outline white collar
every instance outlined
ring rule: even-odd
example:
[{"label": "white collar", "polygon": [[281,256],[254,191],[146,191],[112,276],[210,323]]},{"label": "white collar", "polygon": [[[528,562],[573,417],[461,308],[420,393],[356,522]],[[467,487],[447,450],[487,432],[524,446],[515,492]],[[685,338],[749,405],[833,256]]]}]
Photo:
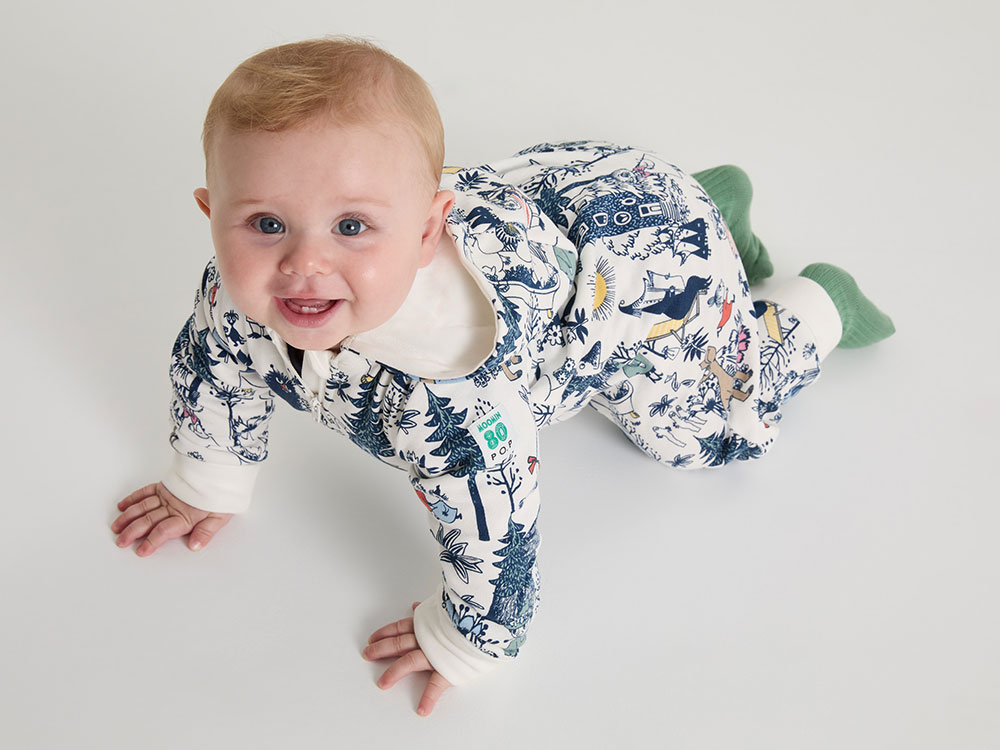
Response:
[{"label": "white collar", "polygon": [[418,271],[409,293],[400,308],[389,321],[374,329],[348,338],[343,344],[369,359],[383,363],[408,374],[427,379],[439,380],[463,377],[477,370],[494,352],[498,331],[497,318],[488,294],[487,282],[459,251],[454,239],[446,228],[430,264]]}]

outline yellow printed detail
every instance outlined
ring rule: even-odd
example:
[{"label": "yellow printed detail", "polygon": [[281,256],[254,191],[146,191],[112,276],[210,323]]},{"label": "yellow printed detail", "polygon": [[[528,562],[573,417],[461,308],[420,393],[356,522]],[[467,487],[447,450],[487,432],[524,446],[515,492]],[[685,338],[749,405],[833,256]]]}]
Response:
[{"label": "yellow printed detail", "polygon": [[596,272],[595,277],[595,283],[593,309],[596,310],[603,304],[607,295],[607,284],[602,274]]},{"label": "yellow printed detail", "polygon": [[449,167],[447,166],[442,169],[442,174],[455,174],[465,168],[461,167]]},{"label": "yellow printed detail", "polygon": [[[594,271],[588,278],[588,283],[593,293],[593,308],[594,319],[602,321],[607,320],[615,313],[616,292],[615,294],[616,280],[614,266],[605,258],[598,258]],[[572,258],[567,257],[565,264],[572,264]],[[564,271],[570,272],[564,264]]]},{"label": "yellow printed detail", "polygon": [[646,337],[646,341],[654,341],[667,336],[674,334],[684,326],[686,320],[668,320],[653,326],[652,327]]},{"label": "yellow printed detail", "polygon": [[770,338],[780,343],[783,343],[783,335],[776,305],[773,303],[767,303],[763,317],[766,329]]}]

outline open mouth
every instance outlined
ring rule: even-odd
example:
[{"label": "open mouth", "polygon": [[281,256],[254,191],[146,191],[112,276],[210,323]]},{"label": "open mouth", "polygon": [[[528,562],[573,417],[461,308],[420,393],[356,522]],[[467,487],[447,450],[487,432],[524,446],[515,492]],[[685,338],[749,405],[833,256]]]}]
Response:
[{"label": "open mouth", "polygon": [[301,314],[316,314],[324,312],[334,305],[335,301],[331,300],[305,299],[284,299],[285,303],[295,312]]},{"label": "open mouth", "polygon": [[279,310],[288,322],[299,327],[312,328],[320,327],[330,320],[336,312],[343,300],[290,298],[276,298],[275,300]]}]

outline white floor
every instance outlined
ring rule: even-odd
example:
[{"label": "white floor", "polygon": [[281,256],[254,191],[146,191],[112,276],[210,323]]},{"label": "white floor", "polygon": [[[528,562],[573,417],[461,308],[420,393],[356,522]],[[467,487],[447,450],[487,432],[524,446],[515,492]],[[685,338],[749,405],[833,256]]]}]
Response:
[{"label": "white floor", "polygon": [[[772,749],[994,748],[1000,746],[1000,634],[997,462],[997,246],[998,16],[988,3],[865,2],[813,3],[575,3],[558,13],[537,2],[469,3],[219,2],[63,2],[10,7],[0,31],[2,274],[5,493],[0,509],[0,745],[11,748],[627,747]],[[158,476],[166,462],[167,360],[210,248],[209,228],[189,195],[202,182],[198,133],[210,94],[237,62],[267,45],[336,31],[371,36],[424,73],[442,104],[450,163],[486,162],[538,141],[598,137],[654,148],[690,171],[729,161],[743,166],[756,182],[755,222],[784,278],[816,259],[844,265],[897,321],[898,335],[872,350],[834,352],[820,381],[790,403],[776,449],[763,461],[702,473],[671,472],[648,461],[594,413],[543,433],[544,603],[517,665],[476,687],[450,691],[429,720],[416,717],[417,679],[384,694],[373,685],[379,670],[358,655],[368,633],[426,595],[435,577],[435,547],[405,479],[286,409],[275,417],[271,457],[252,509],[197,555],[176,544],[145,561],[115,547],[108,527],[118,498]],[[648,573],[654,562],[672,571],[659,579]]]}]

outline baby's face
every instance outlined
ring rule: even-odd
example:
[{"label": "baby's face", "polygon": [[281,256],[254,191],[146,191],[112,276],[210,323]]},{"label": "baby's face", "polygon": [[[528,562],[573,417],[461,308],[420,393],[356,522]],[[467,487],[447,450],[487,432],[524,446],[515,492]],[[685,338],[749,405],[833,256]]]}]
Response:
[{"label": "baby's face", "polygon": [[450,192],[435,192],[427,186],[426,164],[415,137],[400,125],[340,126],[327,119],[285,132],[223,133],[215,141],[209,172],[209,188],[194,192],[200,207],[210,218],[219,271],[228,294],[242,313],[274,330],[289,344],[305,350],[337,349],[346,337],[370,330],[387,321],[397,311],[410,290],[416,271],[431,261],[453,198]]}]

